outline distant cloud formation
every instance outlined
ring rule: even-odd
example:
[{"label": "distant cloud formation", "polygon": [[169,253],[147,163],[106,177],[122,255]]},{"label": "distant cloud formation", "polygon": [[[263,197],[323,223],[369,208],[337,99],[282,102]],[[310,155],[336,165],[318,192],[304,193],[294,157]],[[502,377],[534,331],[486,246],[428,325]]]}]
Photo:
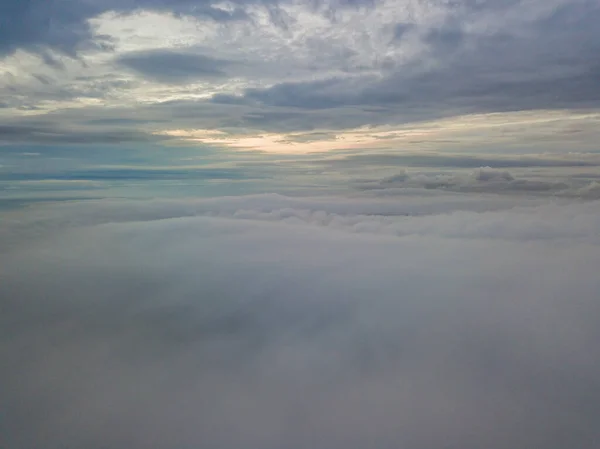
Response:
[{"label": "distant cloud formation", "polygon": [[581,181],[573,183],[563,182],[554,179],[517,179],[510,171],[493,169],[489,167],[482,167],[468,172],[448,172],[433,174],[413,173],[402,172],[376,181],[358,181],[357,186],[360,189],[392,194],[394,189],[415,188],[435,189],[459,192],[466,192],[511,193],[516,194],[520,193],[549,194],[555,196],[578,197],[582,196],[588,199],[594,199],[596,180],[588,180],[582,185]]},{"label": "distant cloud formation", "polygon": [[[145,117],[147,124],[130,125],[141,135],[179,130],[219,130],[236,134],[255,134],[263,132],[327,132],[365,127],[390,126],[477,114],[559,111],[566,113],[598,110],[599,101],[600,7],[594,0],[504,0],[491,2],[412,0],[401,3],[391,0],[365,1],[322,0],[307,2],[295,0],[267,0],[220,2],[205,0],[82,1],[66,0],[51,6],[45,1],[4,0],[0,5],[0,57],[4,71],[0,76],[0,94],[3,98],[0,119],[29,121],[30,111],[38,110],[37,120],[59,121],[63,128],[72,127],[73,134],[82,131],[68,118],[76,108],[79,117],[93,115],[99,119]],[[521,139],[527,139],[527,128],[522,128]]]},{"label": "distant cloud formation", "polygon": [[[599,403],[598,305],[600,249],[598,203],[542,204],[457,196],[467,210],[461,211],[444,197],[420,198],[406,202],[344,198],[291,198],[275,195],[204,200],[102,201],[93,203],[71,203],[15,212],[2,221],[0,240],[18,243],[14,248],[2,250],[0,338],[0,395],[5,410],[0,424],[1,446],[54,449],[68,447],[105,448],[349,448],[409,446],[430,449],[476,447],[503,449],[531,446],[549,448],[592,447],[597,436],[596,413]],[[35,235],[20,234],[29,226]]]},{"label": "distant cloud formation", "polygon": [[[283,136],[237,139],[218,134],[209,138],[232,145],[198,143],[187,146],[178,146],[174,136],[158,136],[140,146],[128,130],[129,122],[124,122],[121,133],[105,134],[69,134],[58,128],[16,128],[14,139],[25,133],[35,136],[38,146],[13,144],[0,148],[0,210],[19,201],[29,202],[81,198],[131,198],[232,196],[255,193],[276,193],[299,196],[339,194],[369,198],[394,197],[403,202],[412,197],[426,197],[443,193],[500,195],[524,199],[599,199],[597,184],[600,179],[600,154],[551,152],[522,154],[475,151],[459,153],[448,151],[408,151],[376,149],[365,151],[361,149],[294,154],[269,153],[245,149],[244,145],[266,148],[269,144],[276,150]],[[287,145],[338,145],[340,149],[350,137],[346,134],[299,133],[288,136]],[[120,145],[107,146],[110,139],[121,140]],[[96,126],[116,126],[111,122]],[[44,138],[54,140],[51,145]],[[379,139],[386,143],[392,139]]]},{"label": "distant cloud formation", "polygon": [[119,58],[118,62],[124,66],[129,68],[151,79],[161,82],[182,82],[205,78],[211,78],[215,77],[219,78],[227,76],[222,69],[228,62],[197,54],[188,54],[180,52],[155,50],[143,52],[135,52],[131,54],[125,54]]}]

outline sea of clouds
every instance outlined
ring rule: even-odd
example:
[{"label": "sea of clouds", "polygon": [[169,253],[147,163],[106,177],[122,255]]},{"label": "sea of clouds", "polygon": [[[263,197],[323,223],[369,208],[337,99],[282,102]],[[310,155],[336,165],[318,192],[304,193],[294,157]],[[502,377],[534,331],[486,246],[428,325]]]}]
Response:
[{"label": "sea of clouds", "polygon": [[333,197],[305,198],[265,195],[208,199],[127,201],[104,200],[36,206],[4,214],[0,223],[0,447],[14,449],[167,449],[443,449],[590,448],[598,446],[600,399],[600,201],[589,201],[438,193],[398,198]]}]

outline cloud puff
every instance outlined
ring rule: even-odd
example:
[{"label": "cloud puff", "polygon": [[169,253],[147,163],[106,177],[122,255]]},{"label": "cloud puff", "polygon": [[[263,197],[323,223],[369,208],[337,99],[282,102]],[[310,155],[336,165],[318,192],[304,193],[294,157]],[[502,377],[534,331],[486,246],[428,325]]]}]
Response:
[{"label": "cloud puff", "polygon": [[575,192],[575,196],[579,196],[583,198],[592,199],[600,199],[600,183],[596,181],[593,181],[582,187]]},{"label": "cloud puff", "polygon": [[370,191],[385,195],[401,194],[402,190],[419,188],[460,192],[475,192],[548,195],[592,199],[597,198],[597,183],[592,175],[584,176],[571,176],[563,174],[559,171],[547,173],[541,173],[522,171],[519,177],[506,170],[493,169],[489,167],[481,167],[471,171],[427,171],[423,172],[415,171],[410,172],[404,171],[376,180],[355,180],[355,185],[359,190]]},{"label": "cloud puff", "polygon": [[507,181],[509,182],[514,180],[514,178],[508,171],[496,170],[489,167],[482,167],[474,171],[473,175],[475,180],[480,181],[486,182],[491,181]]},{"label": "cloud puff", "polygon": [[[276,196],[189,201],[76,203],[19,212],[2,221],[2,228],[29,221],[37,224],[41,239],[28,239],[2,254],[0,337],[0,396],[5,409],[0,425],[3,446],[53,449],[65,447],[108,448],[218,447],[229,448],[333,448],[396,447],[436,448],[592,447],[598,433],[595,418],[600,402],[598,337],[600,237],[598,203],[552,204],[487,212],[443,213],[443,198],[425,217],[380,215],[398,202],[345,199],[292,199]],[[357,225],[369,225],[369,219],[414,229],[402,235],[379,231],[357,232]],[[312,220],[288,220],[294,216],[306,216],[311,209]],[[359,215],[369,206],[371,215]]]}]

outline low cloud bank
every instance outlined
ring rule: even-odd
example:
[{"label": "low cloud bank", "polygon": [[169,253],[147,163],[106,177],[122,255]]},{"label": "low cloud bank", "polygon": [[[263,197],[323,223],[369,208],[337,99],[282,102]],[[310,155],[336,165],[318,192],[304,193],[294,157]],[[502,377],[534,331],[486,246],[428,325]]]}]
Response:
[{"label": "low cloud bank", "polygon": [[[395,202],[352,198],[290,199],[276,194],[200,201],[84,202],[18,212],[2,225],[1,239],[14,239],[18,245],[3,245],[0,286],[0,397],[4,410],[0,426],[0,446],[14,448],[228,448],[377,448],[456,449],[482,446],[490,449],[594,447],[600,405],[599,318],[600,208],[598,202],[575,203],[492,202],[484,209],[484,198],[448,208],[452,195]],[[19,238],[14,229],[19,222],[39,231],[36,238]]]},{"label": "low cloud bank", "polygon": [[418,189],[441,190],[453,192],[472,193],[524,194],[529,194],[584,199],[589,200],[600,199],[600,189],[598,181],[575,178],[567,176],[562,178],[556,176],[544,177],[532,175],[518,176],[506,170],[501,170],[488,167],[481,167],[469,172],[419,173],[410,173],[405,171],[377,180],[361,180],[356,183],[358,189],[366,191],[374,191],[380,194],[389,194],[400,193],[407,188]]}]

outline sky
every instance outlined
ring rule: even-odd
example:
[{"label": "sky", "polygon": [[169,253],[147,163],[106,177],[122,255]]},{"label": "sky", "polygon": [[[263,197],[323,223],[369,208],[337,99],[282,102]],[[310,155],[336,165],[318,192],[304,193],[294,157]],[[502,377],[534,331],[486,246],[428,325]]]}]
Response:
[{"label": "sky", "polygon": [[532,190],[570,196],[598,196],[599,87],[600,7],[596,0],[376,0],[263,0],[219,2],[204,0],[58,0],[0,1],[0,184],[3,208],[11,208],[35,198],[148,197],[156,185],[164,195],[208,195],[302,191],[308,186],[356,190],[356,183],[381,181],[408,171],[414,187],[416,176],[431,178],[453,190],[464,189],[465,169],[489,168],[507,170],[517,182],[509,186],[478,185],[477,190]]},{"label": "sky", "polygon": [[337,449],[592,448],[598,445],[600,286],[600,2],[589,0],[0,0],[0,360],[0,447],[10,449]]}]

